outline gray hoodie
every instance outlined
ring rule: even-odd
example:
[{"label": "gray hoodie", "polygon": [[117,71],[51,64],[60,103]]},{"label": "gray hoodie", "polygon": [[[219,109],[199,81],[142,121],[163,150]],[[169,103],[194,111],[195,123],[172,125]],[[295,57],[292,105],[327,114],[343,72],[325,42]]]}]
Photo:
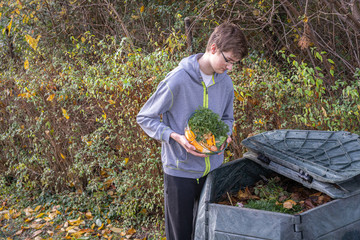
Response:
[{"label": "gray hoodie", "polygon": [[212,155],[205,158],[197,157],[187,152],[183,147],[170,137],[171,132],[175,132],[183,135],[189,117],[201,106],[206,107],[218,114],[225,123],[229,125],[230,132],[234,121],[233,114],[233,105],[234,91],[231,78],[226,73],[220,74],[215,73],[213,77],[213,83],[206,87],[201,76],[198,60],[203,54],[196,54],[183,59],[177,67],[167,75],[165,79],[159,83],[158,88],[141,109],[137,116],[137,122],[149,136],[162,142],[162,151],[161,155],[164,172],[173,176],[197,179],[207,174],[221,165],[224,158],[223,154],[219,155]]}]

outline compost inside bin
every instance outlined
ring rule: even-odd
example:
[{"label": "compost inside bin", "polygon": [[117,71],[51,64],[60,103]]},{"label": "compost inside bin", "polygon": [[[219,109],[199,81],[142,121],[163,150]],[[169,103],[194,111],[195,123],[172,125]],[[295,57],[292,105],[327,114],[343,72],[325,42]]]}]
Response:
[{"label": "compost inside bin", "polygon": [[221,196],[217,203],[220,204],[256,209],[268,211],[285,213],[290,214],[298,214],[319,206],[333,200],[327,195],[313,189],[308,189],[301,184],[295,181],[276,173],[273,173],[266,177],[264,176],[252,186],[240,186],[240,191],[231,193],[227,192]]}]

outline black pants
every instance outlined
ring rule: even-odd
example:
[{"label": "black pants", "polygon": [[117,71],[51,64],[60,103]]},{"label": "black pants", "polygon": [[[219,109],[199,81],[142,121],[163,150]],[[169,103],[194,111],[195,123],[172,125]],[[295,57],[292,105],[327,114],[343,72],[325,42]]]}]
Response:
[{"label": "black pants", "polygon": [[197,209],[201,192],[206,179],[206,176],[199,179],[195,179],[176,177],[164,174],[164,188],[165,210],[165,218],[166,236],[167,240],[189,240],[193,239],[193,234],[195,223]]}]

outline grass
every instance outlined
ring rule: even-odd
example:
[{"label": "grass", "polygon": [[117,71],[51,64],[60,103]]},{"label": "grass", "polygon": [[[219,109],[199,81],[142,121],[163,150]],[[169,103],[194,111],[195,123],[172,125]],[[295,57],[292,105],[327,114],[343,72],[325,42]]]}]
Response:
[{"label": "grass", "polygon": [[138,229],[128,226],[123,225],[121,215],[115,212],[115,208],[112,204],[117,197],[117,195],[109,191],[101,191],[91,194],[76,192],[68,192],[60,194],[37,195],[37,193],[27,193],[20,194],[15,191],[11,193],[12,186],[7,189],[2,189],[0,197],[0,238],[9,240],[14,239],[108,239],[162,239],[162,226],[151,225]]}]

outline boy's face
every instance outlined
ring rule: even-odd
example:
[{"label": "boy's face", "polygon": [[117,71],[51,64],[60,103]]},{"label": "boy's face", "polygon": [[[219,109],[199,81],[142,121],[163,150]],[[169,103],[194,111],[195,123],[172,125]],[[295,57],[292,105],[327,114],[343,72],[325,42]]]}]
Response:
[{"label": "boy's face", "polygon": [[241,59],[234,58],[232,52],[225,52],[221,51],[217,48],[215,44],[214,43],[211,47],[211,65],[215,72],[220,74],[225,72],[226,70],[231,71],[233,66],[236,62],[240,61]]}]

